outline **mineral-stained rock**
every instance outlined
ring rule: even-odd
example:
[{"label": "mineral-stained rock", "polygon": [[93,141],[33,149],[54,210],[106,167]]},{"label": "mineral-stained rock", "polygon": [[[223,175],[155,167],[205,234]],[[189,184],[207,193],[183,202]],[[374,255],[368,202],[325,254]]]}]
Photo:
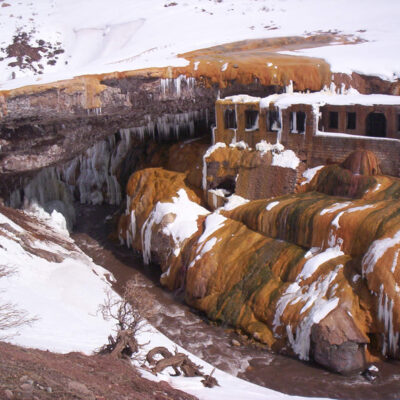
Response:
[{"label": "mineral-stained rock", "polygon": [[272,165],[273,161],[273,155],[271,151],[266,152],[252,151],[242,147],[238,146],[234,147],[218,147],[207,157],[205,157],[206,188],[213,189],[224,189],[243,197],[251,199],[269,198],[285,194],[294,192],[297,178],[297,170],[276,165]]},{"label": "mineral-stained rock", "polygon": [[131,177],[127,186],[127,206],[125,214],[120,218],[118,231],[120,239],[124,241],[138,251],[142,251],[146,262],[154,261],[161,265],[164,272],[168,269],[174,257],[178,257],[184,241],[188,240],[198,230],[197,219],[199,215],[205,214],[209,212],[198,204],[202,202],[195,192],[185,184],[186,174],[168,171],[158,168],[150,168],[136,172]]},{"label": "mineral-stained rock", "polygon": [[342,167],[349,170],[354,174],[357,174],[367,176],[379,175],[381,173],[378,160],[376,156],[373,152],[369,151],[358,150],[351,153],[342,164]]},{"label": "mineral-stained rock", "polygon": [[314,325],[311,332],[312,350],[314,360],[320,364],[328,368],[341,373],[352,372],[358,370],[363,370],[365,366],[365,357],[364,346],[369,343],[369,339],[358,328],[355,324],[353,319],[346,311],[341,308],[337,308],[327,315],[318,325]]},{"label": "mineral-stained rock", "polygon": [[[357,199],[334,196],[315,191],[318,180],[323,187],[333,187],[342,171],[352,172],[336,165],[338,174],[323,174],[323,167],[306,187],[312,191],[265,199],[254,200],[231,209],[219,209],[211,214],[197,205],[200,201],[185,183],[185,175],[156,169],[143,170],[132,175],[128,188],[128,211],[120,220],[120,234],[142,252],[146,261],[152,260],[160,263],[163,273],[161,283],[170,289],[183,291],[187,303],[203,312],[211,319],[240,328],[262,342],[277,350],[284,349],[304,360],[313,359],[327,368],[343,373],[363,370],[371,352],[380,351],[384,356],[399,357],[400,317],[399,311],[400,271],[397,267],[400,250],[400,206],[398,202],[400,191],[399,180],[384,176],[363,176],[371,180],[367,185],[359,185]],[[182,200],[195,210],[190,218],[185,217],[178,205]],[[176,232],[188,223],[191,227],[190,233],[177,240]],[[239,149],[230,149],[228,157],[236,161],[241,158]],[[359,171],[361,157],[357,157],[351,169]],[[215,149],[216,157],[227,150],[224,146]],[[232,166],[221,163],[221,169],[226,173]],[[364,173],[371,175],[372,170],[368,167]]]}]

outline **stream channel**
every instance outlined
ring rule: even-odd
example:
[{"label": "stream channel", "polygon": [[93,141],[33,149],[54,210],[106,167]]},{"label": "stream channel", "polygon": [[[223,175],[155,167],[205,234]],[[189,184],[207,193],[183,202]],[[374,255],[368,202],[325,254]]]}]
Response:
[{"label": "stream channel", "polygon": [[218,368],[254,383],[288,394],[315,397],[325,397],[333,399],[364,400],[400,400],[400,361],[390,361],[376,364],[380,371],[380,376],[373,384],[360,375],[343,376],[327,371],[317,366],[275,353],[250,343],[245,343],[240,346],[232,346],[232,338],[243,343],[243,339],[232,329],[228,327],[215,326],[197,312],[186,305],[178,298],[160,286],[159,281],[160,269],[156,266],[144,266],[141,255],[109,239],[109,236],[115,228],[110,216],[119,211],[111,206],[76,205],[77,211],[77,223],[72,236],[78,246],[98,264],[110,271],[115,276],[114,289],[121,294],[125,283],[131,279],[136,279],[142,287],[145,297],[147,293],[155,298],[156,315],[150,322],[174,342]]}]

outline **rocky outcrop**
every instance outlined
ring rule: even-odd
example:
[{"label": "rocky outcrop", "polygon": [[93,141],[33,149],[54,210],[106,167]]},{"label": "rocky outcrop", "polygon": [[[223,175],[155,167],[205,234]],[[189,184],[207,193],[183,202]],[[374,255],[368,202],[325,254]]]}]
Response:
[{"label": "rocky outcrop", "polygon": [[183,77],[173,80],[167,93],[160,75],[145,74],[129,76],[88,77],[78,78],[70,82],[59,82],[49,86],[15,90],[6,94],[2,94],[3,110],[0,129],[1,149],[0,173],[7,175],[34,171],[52,164],[64,162],[82,153],[96,142],[115,133],[128,131],[132,137],[143,140],[146,138],[158,140],[167,140],[193,136],[197,133],[207,131],[209,121],[211,122],[215,95],[214,91],[194,85],[192,81]]},{"label": "rocky outcrop", "polygon": [[222,143],[217,143],[207,151],[204,157],[203,172],[203,189],[224,189],[229,195],[233,193],[251,200],[274,197],[294,192],[297,180],[298,173],[301,169],[299,160],[294,152],[285,150],[282,145],[270,145],[264,142],[257,145],[259,150],[251,150],[243,141],[229,146]]},{"label": "rocky outcrop", "polygon": [[185,182],[186,174],[167,171],[159,168],[146,169],[132,175],[127,186],[127,205],[125,213],[120,219],[118,229],[120,240],[135,249],[142,252],[146,263],[153,261],[159,263],[164,273],[169,266],[170,257],[179,256],[182,245],[198,230],[197,219],[199,215],[205,214],[209,212],[198,204],[202,202],[194,190],[190,189]]}]

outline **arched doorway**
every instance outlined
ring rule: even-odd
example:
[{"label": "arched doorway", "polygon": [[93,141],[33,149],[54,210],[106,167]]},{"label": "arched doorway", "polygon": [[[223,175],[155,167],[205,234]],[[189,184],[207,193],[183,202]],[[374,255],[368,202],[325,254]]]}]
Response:
[{"label": "arched doorway", "polygon": [[386,137],[386,118],[384,114],[382,113],[372,112],[367,116],[366,121],[366,132],[367,136],[378,137]]}]

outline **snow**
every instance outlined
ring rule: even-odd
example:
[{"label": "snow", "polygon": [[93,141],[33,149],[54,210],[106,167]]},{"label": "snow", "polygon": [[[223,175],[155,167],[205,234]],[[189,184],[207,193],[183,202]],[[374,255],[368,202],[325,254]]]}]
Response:
[{"label": "snow", "polygon": [[302,185],[309,184],[319,170],[320,170],[325,166],[323,165],[320,166],[317,166],[313,168],[310,168],[303,172],[302,176],[306,179],[300,184]]},{"label": "snow", "polygon": [[[285,292],[278,301],[273,322],[274,332],[281,324],[281,318],[287,306],[302,301],[304,305],[300,312],[302,314],[308,312],[302,319],[300,323],[296,328],[296,333],[294,336],[290,325],[286,325],[286,332],[293,351],[303,360],[308,360],[309,358],[311,329],[313,325],[318,323],[328,315],[333,310],[338,306],[339,300],[330,288],[336,278],[338,273],[343,267],[341,264],[336,266],[334,270],[330,271],[326,276],[321,276],[310,284],[301,286],[296,282],[289,285]],[[321,259],[321,263],[328,260]]]},{"label": "snow", "polygon": [[377,137],[359,135],[351,134],[336,132],[325,132],[317,131],[315,136],[330,137],[338,137],[355,140],[369,140],[384,141],[388,141],[388,142],[392,141],[398,142],[398,139],[393,138]]},{"label": "snow", "polygon": [[[165,0],[135,0],[119,0],[117,5],[107,0],[71,0],[67,2],[59,0],[38,0],[34,2],[11,2],[11,7],[3,8],[0,18],[0,34],[3,47],[9,44],[18,27],[28,31],[34,30],[33,41],[41,39],[55,43],[60,42],[65,53],[59,55],[59,59],[55,67],[43,62],[44,74],[34,76],[30,70],[19,71],[9,66],[10,58],[0,62],[1,88],[6,89],[31,84],[48,82],[72,77],[77,75],[139,69],[148,67],[183,66],[189,63],[176,55],[184,52],[239,40],[288,36],[308,36],[313,33],[332,31],[363,38],[364,43],[342,45],[334,44],[288,52],[297,55],[305,55],[325,58],[331,65],[333,71],[348,73],[355,71],[365,74],[374,74],[393,81],[400,73],[400,60],[396,51],[399,40],[398,12],[400,5],[392,0],[382,0],[377,8],[375,0],[330,0],[322,2],[303,0],[299,8],[297,0],[241,0],[221,1],[193,0],[177,1],[177,6],[165,7]],[[269,26],[274,26],[274,30],[267,29],[265,23],[267,17]],[[265,68],[274,68],[269,61]],[[16,72],[16,79],[11,79],[12,72]]]},{"label": "snow", "polygon": [[311,258],[306,261],[301,272],[298,276],[299,279],[304,280],[309,278],[318,270],[319,266],[328,261],[332,259],[340,256],[344,254],[340,249],[336,247],[331,247],[333,248],[328,248],[324,251],[312,256]]},{"label": "snow", "polygon": [[228,211],[232,210],[240,206],[249,202],[249,200],[242,197],[238,195],[234,194],[230,196],[229,196],[227,200],[228,200],[224,205],[222,209]]},{"label": "snow", "polygon": [[215,196],[226,197],[224,196],[229,195],[230,192],[225,189],[211,189],[207,192],[217,195]]},{"label": "snow", "polygon": [[243,141],[240,141],[236,143],[232,143],[228,146],[232,148],[237,148],[241,150],[245,150],[245,149],[249,148],[248,144],[242,140]]},{"label": "snow", "polygon": [[273,157],[271,165],[274,166],[278,166],[284,168],[296,169],[300,163],[300,160],[292,150],[285,150],[282,152],[273,154]]},{"label": "snow", "polygon": [[200,215],[207,215],[209,212],[204,208],[194,202],[190,201],[185,190],[181,188],[177,193],[177,197],[173,197],[171,202],[162,203],[158,201],[142,227],[142,240],[143,258],[146,265],[151,261],[151,245],[152,229],[154,224],[160,224],[169,213],[175,216],[172,222],[170,222],[163,227],[162,232],[166,235],[172,237],[175,246],[172,250],[175,256],[179,256],[182,243],[198,231],[197,220]]},{"label": "snow", "polygon": [[337,276],[338,272],[343,268],[342,264],[336,265],[333,270],[324,275],[319,276],[309,284],[303,284],[306,280],[313,276],[320,266],[329,261],[344,254],[338,246],[321,251],[321,249],[313,248],[303,256],[307,260],[302,269],[295,282],[291,283],[283,294],[278,300],[273,321],[274,333],[281,324],[281,318],[288,306],[301,302],[304,304],[300,312],[302,314],[307,313],[296,328],[296,333],[294,336],[290,325],[286,325],[286,332],[290,343],[294,352],[298,355],[300,359],[309,360],[310,340],[311,329],[314,324],[318,323],[330,313],[334,309],[338,306],[339,300],[335,295],[335,287],[332,285]]},{"label": "snow", "polygon": [[271,166],[278,166],[286,168],[296,169],[300,163],[300,160],[292,150],[284,150],[284,146],[278,141],[274,144],[271,144],[265,140],[261,140],[261,141],[255,145],[256,151],[260,152],[263,157],[267,152],[272,151],[272,161]]},{"label": "snow", "polygon": [[336,203],[331,206],[327,208],[322,210],[320,213],[320,215],[324,215],[328,213],[333,213],[337,211],[341,210],[347,207],[352,203],[350,202],[344,202],[342,203]]},{"label": "snow", "polygon": [[[362,260],[362,267],[363,277],[373,272],[374,268],[376,264],[383,255],[390,249],[400,244],[400,231],[397,231],[394,236],[376,240],[371,244],[368,250],[365,254]],[[396,259],[398,254],[395,254]]]},{"label": "snow", "polygon": [[275,201],[270,203],[266,206],[266,210],[269,211],[279,204],[279,201]]},{"label": "snow", "polygon": [[223,216],[218,213],[213,213],[209,215],[208,215],[205,221],[205,227],[204,231],[200,237],[198,241],[198,243],[202,243],[208,240],[209,237],[213,235],[216,231],[222,227],[227,219],[227,218]]},{"label": "snow", "polygon": [[240,95],[229,96],[224,98],[223,100],[225,101],[229,101],[235,104],[252,103],[258,103],[261,99],[260,97],[256,97],[244,94],[240,94]]},{"label": "snow", "polygon": [[[73,251],[51,242],[40,242],[40,247],[33,236],[19,227],[18,232],[31,243],[31,247],[38,247],[62,258],[62,262],[52,262],[31,253],[25,249],[23,239],[0,235],[0,256],[4,264],[9,266],[14,274],[0,279],[1,303],[9,302],[16,305],[17,309],[25,310],[30,317],[38,316],[38,320],[34,322],[32,326],[23,326],[16,329],[6,331],[7,336],[19,332],[19,336],[14,336],[10,341],[15,344],[64,353],[74,350],[89,354],[104,343],[112,327],[110,323],[103,320],[96,315],[97,308],[104,298],[104,291],[110,287],[106,277],[109,272],[94,264],[90,258],[83,253],[75,245]],[[64,241],[71,247],[71,242],[66,231],[62,232],[57,229],[53,230],[52,225],[37,226],[36,231],[46,230],[46,233]],[[51,217],[48,213],[45,223],[51,224]],[[0,231],[7,233],[7,229],[0,227]],[[6,217],[0,213],[2,221]]]},{"label": "snow", "polygon": [[301,104],[322,106],[327,105],[349,105],[361,105],[365,106],[382,105],[400,105],[400,96],[374,94],[366,95],[358,93],[357,91],[353,89],[343,94],[337,94],[333,86],[333,91],[329,90],[323,90],[319,92],[309,93],[292,93],[274,94],[261,99],[260,104],[260,108],[268,108],[272,102],[277,107],[281,109],[285,109],[293,105]]},{"label": "snow", "polygon": [[256,151],[260,151],[263,156],[266,152],[271,151],[276,152],[280,152],[284,150],[284,146],[278,142],[279,143],[271,144],[265,140],[261,140],[260,142],[256,144]]},{"label": "snow", "polygon": [[[143,369],[139,369],[142,376],[150,380],[157,381],[165,381],[175,388],[182,390],[195,396],[201,400],[241,400],[245,399],[258,400],[303,400],[307,398],[300,396],[292,396],[259,386],[233,376],[216,368],[213,375],[218,381],[219,385],[211,389],[204,388],[201,382],[202,377],[187,378],[182,376],[178,377],[172,377],[168,374],[174,371],[167,369],[162,373],[155,376],[149,372]],[[167,347],[171,352],[176,346],[178,351],[189,355],[190,359],[197,364],[202,366],[205,373],[210,374],[214,367],[208,363],[195,356],[173,342],[152,327],[149,328],[148,334],[144,335],[142,341],[150,337],[151,343],[145,346],[143,353],[157,346],[162,346]],[[324,400],[320,398],[312,398],[316,400]],[[139,367],[139,362],[134,363]]]}]

